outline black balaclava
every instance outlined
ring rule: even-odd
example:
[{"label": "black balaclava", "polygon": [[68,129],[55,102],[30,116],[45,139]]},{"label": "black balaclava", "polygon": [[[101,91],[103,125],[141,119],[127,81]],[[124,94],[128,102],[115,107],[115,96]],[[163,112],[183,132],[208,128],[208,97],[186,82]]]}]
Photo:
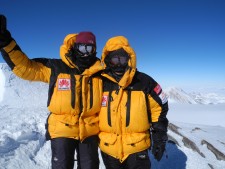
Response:
[{"label": "black balaclava", "polygon": [[81,73],[86,69],[93,65],[96,61],[97,60],[96,53],[96,52],[91,55],[85,56],[87,57],[82,57],[78,51],[77,53],[77,51],[74,47],[72,48],[71,48],[69,52],[66,54],[69,58],[79,69]]},{"label": "black balaclava", "polygon": [[118,82],[121,79],[128,68],[128,64],[127,62],[125,65],[118,64],[120,65],[115,66],[110,63],[110,59],[114,56],[123,56],[127,57],[127,61],[128,63],[129,57],[129,56],[127,52],[122,48],[119,49],[111,52],[106,56],[105,61],[106,65],[110,75],[113,76]]}]

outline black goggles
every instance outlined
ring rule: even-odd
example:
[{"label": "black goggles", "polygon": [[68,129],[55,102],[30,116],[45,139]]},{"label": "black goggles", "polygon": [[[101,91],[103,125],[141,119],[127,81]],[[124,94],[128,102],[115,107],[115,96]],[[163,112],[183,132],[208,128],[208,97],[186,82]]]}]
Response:
[{"label": "black goggles", "polygon": [[128,57],[126,56],[114,55],[116,56],[112,56],[110,59],[110,63],[112,66],[116,66],[120,65],[123,66],[127,65],[128,61]]},{"label": "black goggles", "polygon": [[89,44],[75,44],[75,47],[78,52],[81,56],[85,56],[94,54],[96,50],[96,49],[95,45]]}]

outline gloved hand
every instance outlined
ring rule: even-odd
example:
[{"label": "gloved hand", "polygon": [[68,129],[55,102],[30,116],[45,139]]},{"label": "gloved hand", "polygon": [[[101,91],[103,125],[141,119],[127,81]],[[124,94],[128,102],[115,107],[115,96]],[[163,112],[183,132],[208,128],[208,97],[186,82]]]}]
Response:
[{"label": "gloved hand", "polygon": [[11,42],[12,38],[10,32],[7,30],[6,25],[6,19],[4,15],[0,15],[0,49],[6,46]]},{"label": "gloved hand", "polygon": [[152,133],[153,145],[152,150],[152,154],[153,154],[155,159],[158,161],[160,161],[162,157],[165,150],[166,144],[168,137],[167,138],[167,133],[163,131],[157,131],[153,130]]}]

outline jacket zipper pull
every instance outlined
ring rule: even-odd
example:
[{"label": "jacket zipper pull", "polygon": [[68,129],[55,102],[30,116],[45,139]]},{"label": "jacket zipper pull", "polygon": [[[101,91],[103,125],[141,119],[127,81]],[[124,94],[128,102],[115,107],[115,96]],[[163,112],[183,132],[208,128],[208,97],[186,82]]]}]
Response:
[{"label": "jacket zipper pull", "polygon": [[117,91],[114,93],[118,95],[120,88],[120,86],[118,86],[119,87],[115,90]]}]

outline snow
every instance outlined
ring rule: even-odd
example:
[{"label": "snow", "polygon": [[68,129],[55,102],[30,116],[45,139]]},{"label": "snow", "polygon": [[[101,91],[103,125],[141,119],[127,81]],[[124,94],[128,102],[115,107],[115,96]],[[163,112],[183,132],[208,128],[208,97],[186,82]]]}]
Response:
[{"label": "snow", "polygon": [[198,104],[216,104],[225,103],[225,89],[224,87],[220,88],[209,88],[201,89],[203,88],[197,89],[198,88],[194,89],[196,91],[190,91],[188,92],[183,90],[183,89],[175,87],[169,87],[165,89],[166,94],[169,95],[169,99],[170,103],[179,103]]},{"label": "snow", "polygon": [[2,70],[0,68],[0,78],[1,76],[0,81],[0,103],[3,99],[4,91],[5,80],[5,77]]},{"label": "snow", "polygon": [[204,125],[217,126],[221,126],[225,127],[225,104],[205,105],[199,104],[186,104],[176,103],[173,103],[169,104],[169,112],[167,118],[168,116],[169,121],[181,121],[187,123],[200,124]]},{"label": "snow", "polygon": [[[17,78],[5,64],[0,64],[0,147],[0,169],[51,169],[51,157],[50,142],[45,140],[45,125],[46,119],[49,113],[46,106],[47,98],[48,85],[43,83],[25,81]],[[203,139],[211,144],[222,153],[225,154],[225,103],[223,100],[225,97],[224,89],[209,90],[208,94],[205,90],[201,91],[193,89],[193,91],[189,92],[172,87],[175,92],[171,93],[171,87],[165,90],[169,97],[169,109],[168,118],[170,122],[178,127],[179,134],[178,134],[169,129],[168,134],[176,140],[177,144],[167,143],[166,151],[160,163],[154,159],[150,151],[149,151],[152,167],[158,169],[191,169],[195,168],[202,169],[209,169],[213,167],[215,169],[221,169],[225,168],[225,161],[217,159],[215,155],[207,148],[206,144],[202,144]],[[188,138],[195,143],[199,150],[206,157],[202,157],[200,154],[184,145],[183,141],[184,137]],[[100,155],[100,169],[105,169]],[[196,95],[198,95],[198,101],[196,101]],[[180,97],[171,97],[176,95]]]}]

